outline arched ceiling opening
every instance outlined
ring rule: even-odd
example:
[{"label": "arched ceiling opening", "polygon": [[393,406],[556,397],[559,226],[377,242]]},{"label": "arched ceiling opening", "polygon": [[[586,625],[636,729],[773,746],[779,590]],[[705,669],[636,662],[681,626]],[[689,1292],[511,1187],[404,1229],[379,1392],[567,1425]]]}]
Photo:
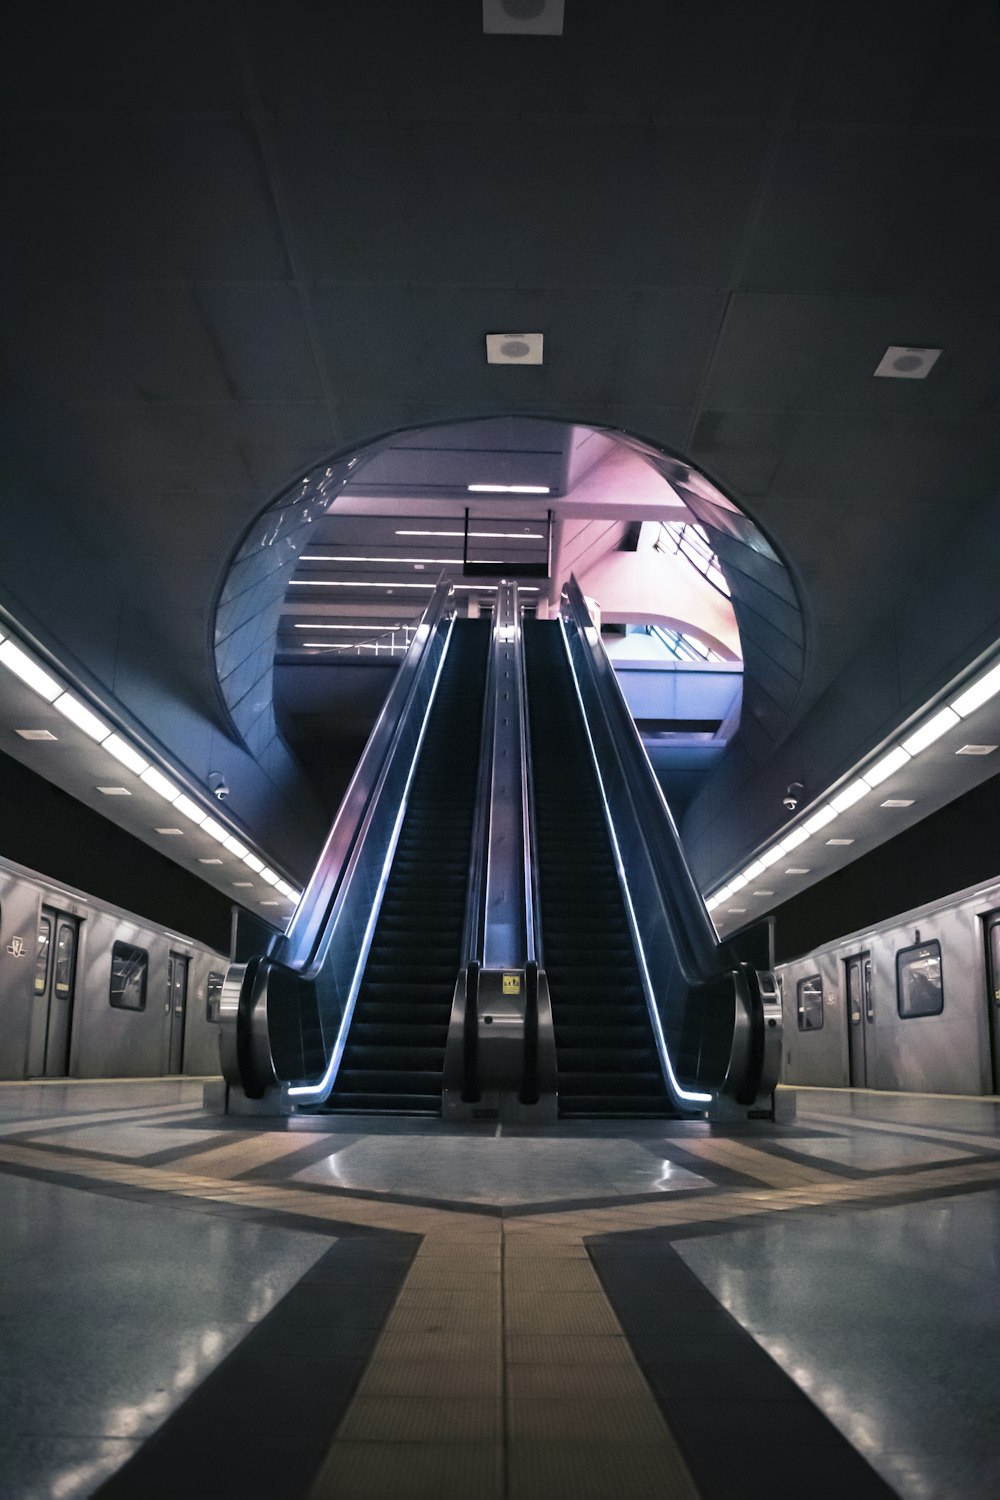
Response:
[{"label": "arched ceiling opening", "polygon": [[[446,424],[398,433],[315,469],[266,509],[243,541],[224,582],[216,613],[216,660],[222,697],[243,740],[258,758],[279,753],[283,730],[307,764],[313,762],[328,800],[337,800],[433,585],[442,571],[452,576],[465,608],[488,608],[497,576],[517,577],[525,599],[543,612],[556,609],[563,582],[574,573],[595,603],[619,667],[651,661],[728,664],[728,696],[719,677],[702,712],[692,714],[716,753],[699,759],[700,777],[674,777],[673,794],[684,805],[733,735],[740,713],[739,662],[744,661],[743,707],[746,730],[773,743],[784,733],[801,681],[804,647],[801,611],[788,572],[754,522],[690,465],[627,434],[564,422],[514,417]],[[634,713],[650,726],[650,754],[664,775],[684,733],[681,709],[656,711],[637,676]]]}]

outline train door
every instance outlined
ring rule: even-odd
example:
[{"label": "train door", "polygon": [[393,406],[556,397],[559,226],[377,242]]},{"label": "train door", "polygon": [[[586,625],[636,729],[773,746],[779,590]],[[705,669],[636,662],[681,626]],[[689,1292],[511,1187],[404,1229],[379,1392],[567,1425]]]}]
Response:
[{"label": "train door", "polygon": [[186,1013],[189,965],[189,959],[185,956],[171,952],[168,961],[167,1008],[169,1019],[167,1054],[165,1072],[172,1075],[182,1073],[184,1032]]},{"label": "train door", "polygon": [[34,1014],[29,1050],[29,1074],[33,1076],[65,1077],[68,1070],[77,956],[78,924],[76,919],[50,907],[42,906],[37,932],[33,988]]},{"label": "train door", "polygon": [[864,952],[845,959],[846,973],[850,1083],[852,1087],[869,1087],[869,1028],[874,1024],[870,953]]},{"label": "train door", "polygon": [[992,1056],[992,1089],[994,1093],[1000,1092],[1000,910],[989,914],[985,919],[985,929],[987,960],[989,1031]]}]

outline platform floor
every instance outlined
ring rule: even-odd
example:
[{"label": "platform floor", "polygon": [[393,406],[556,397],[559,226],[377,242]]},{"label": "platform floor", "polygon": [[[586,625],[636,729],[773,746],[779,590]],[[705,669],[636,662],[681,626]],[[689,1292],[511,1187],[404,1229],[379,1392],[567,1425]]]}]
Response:
[{"label": "platform floor", "polygon": [[0,1493],[5,1500],[209,1496],[216,1500],[523,1500],[842,1500],[959,1500],[1000,1493],[1000,1101],[799,1089],[795,1123],[721,1128],[697,1123],[575,1122],[547,1131],[364,1118],[239,1121],[206,1114],[197,1081],[0,1084]]}]

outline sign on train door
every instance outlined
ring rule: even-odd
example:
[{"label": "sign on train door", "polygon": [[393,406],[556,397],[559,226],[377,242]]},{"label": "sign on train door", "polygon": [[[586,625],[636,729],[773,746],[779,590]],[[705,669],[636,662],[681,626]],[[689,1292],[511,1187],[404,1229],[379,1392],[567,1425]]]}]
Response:
[{"label": "sign on train door", "polygon": [[168,1027],[168,1045],[165,1072],[172,1075],[181,1073],[183,1064],[183,1045],[187,998],[189,959],[185,956],[171,952],[168,961],[167,1010],[169,1018]]},{"label": "sign on train door", "polygon": [[988,1012],[989,1030],[992,1058],[992,1089],[994,1093],[1000,1091],[1000,910],[989,914],[985,919],[985,929],[987,960]]},{"label": "sign on train door", "polygon": [[871,1045],[870,1028],[874,1023],[870,953],[865,952],[846,958],[847,1007],[850,1083],[852,1087],[869,1087],[869,1063],[868,1056]]},{"label": "sign on train door", "polygon": [[65,1077],[68,1071],[76,972],[78,923],[76,919],[52,908],[43,906],[37,930],[33,984],[33,1007],[28,1070],[30,1076]]}]

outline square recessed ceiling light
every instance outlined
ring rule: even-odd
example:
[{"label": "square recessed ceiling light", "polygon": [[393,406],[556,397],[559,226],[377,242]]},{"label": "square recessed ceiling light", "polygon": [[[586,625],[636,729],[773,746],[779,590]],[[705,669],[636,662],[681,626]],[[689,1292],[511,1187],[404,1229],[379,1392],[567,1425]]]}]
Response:
[{"label": "square recessed ceiling light", "polygon": [[48,741],[52,742],[57,740],[57,736],[45,729],[19,729],[14,732],[25,740],[32,741]]},{"label": "square recessed ceiling light", "polygon": [[[233,884],[234,888],[240,888],[253,889],[253,882],[247,881],[234,881]],[[221,864],[222,860],[217,862]]]},{"label": "square recessed ceiling light", "polygon": [[183,836],[183,830],[175,827],[159,827],[154,830],[159,834],[166,836]]},{"label": "square recessed ceiling light", "polygon": [[95,789],[105,795],[112,796],[131,796],[131,792],[126,788],[122,786],[108,785],[95,787]]},{"label": "square recessed ceiling light", "polygon": [[562,35],[564,23],[564,0],[483,0],[483,30],[485,34]]},{"label": "square recessed ceiling light", "polygon": [[983,756],[992,753],[997,749],[996,745],[967,744],[954,752],[959,755],[966,755]]},{"label": "square recessed ceiling light", "polygon": [[753,897],[769,897],[774,895],[774,890],[760,889],[752,892]]},{"label": "square recessed ceiling light", "polygon": [[941,353],[942,349],[904,346],[890,346],[873,373],[877,377],[916,379],[925,378]]},{"label": "square recessed ceiling light", "polygon": [[832,838],[826,841],[828,846],[847,846],[852,844],[855,840],[852,838]]},{"label": "square recessed ceiling light", "polygon": [[223,860],[219,858],[199,857],[198,862],[207,865],[215,865],[220,866],[223,864]]},{"label": "square recessed ceiling light", "polygon": [[794,876],[804,875],[812,872],[809,867],[789,867],[783,872],[787,875]]},{"label": "square recessed ceiling light", "polygon": [[914,799],[894,798],[888,798],[879,805],[885,808],[899,808],[912,806],[914,803]]},{"label": "square recessed ceiling light", "polygon": [[486,335],[487,360],[489,364],[543,365],[543,333],[500,333]]}]

